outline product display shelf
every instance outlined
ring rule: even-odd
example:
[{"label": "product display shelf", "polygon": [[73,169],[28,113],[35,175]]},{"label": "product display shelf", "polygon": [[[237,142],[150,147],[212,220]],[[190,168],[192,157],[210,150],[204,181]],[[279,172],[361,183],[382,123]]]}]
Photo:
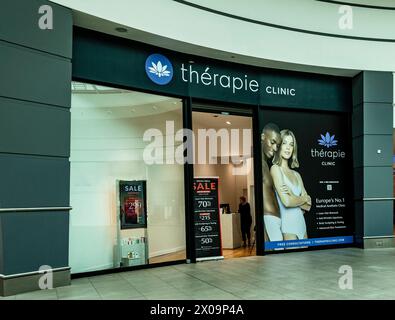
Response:
[{"label": "product display shelf", "polygon": [[135,266],[147,264],[147,244],[144,242],[139,241],[141,242],[137,243],[127,244],[122,244],[121,247],[121,267]]}]

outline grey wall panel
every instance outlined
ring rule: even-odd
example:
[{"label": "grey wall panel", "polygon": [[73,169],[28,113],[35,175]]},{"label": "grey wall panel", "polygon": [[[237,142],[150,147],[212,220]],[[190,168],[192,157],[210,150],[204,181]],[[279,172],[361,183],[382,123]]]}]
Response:
[{"label": "grey wall panel", "polygon": [[393,119],[393,108],[392,104],[372,103],[364,103],[363,107],[364,111],[363,116],[364,116],[363,125],[363,134],[388,134],[392,135]]},{"label": "grey wall panel", "polygon": [[20,207],[20,208],[37,207],[69,206],[69,176],[70,165],[68,158],[58,158],[34,156],[6,154],[0,154],[0,208],[9,208]]},{"label": "grey wall panel", "polygon": [[369,71],[365,71],[363,77],[363,102],[382,103],[393,103],[393,76],[392,72],[383,72]]},{"label": "grey wall panel", "polygon": [[[364,141],[363,160],[364,166],[392,166],[392,135],[363,135]],[[378,153],[378,150],[381,150],[381,153]]]},{"label": "grey wall panel", "polygon": [[70,149],[70,113],[69,109],[36,104],[12,99],[0,98],[0,152],[5,153],[19,153],[69,157]]},{"label": "grey wall panel", "polygon": [[392,167],[366,167],[363,169],[364,173],[364,198],[389,198],[393,197],[393,182]]},{"label": "grey wall panel", "polygon": [[[35,49],[70,58],[72,54],[72,13],[70,9],[58,5],[44,0],[30,0],[26,1],[6,0],[2,0],[0,14],[0,39]],[[43,30],[39,28],[38,21],[41,16],[38,9],[43,5],[50,5],[53,11],[53,30]]]},{"label": "grey wall panel", "polygon": [[363,171],[364,173],[363,167],[357,167],[359,168],[354,168],[354,176],[353,174],[354,182],[354,198],[357,199],[362,199],[364,196],[364,182]]},{"label": "grey wall panel", "polygon": [[3,273],[6,275],[36,271],[43,265],[48,265],[53,268],[68,267],[68,252],[69,232],[68,228],[69,222],[69,211],[58,211],[60,212],[8,213],[4,213],[0,214],[4,246],[8,249],[3,252],[4,260],[4,268]]},{"label": "grey wall panel", "polygon": [[353,142],[355,197],[356,238],[358,243],[363,243],[363,236],[372,236],[376,237],[393,235],[393,200],[379,201],[362,201],[361,198],[391,198],[393,194],[392,169],[392,155],[393,151],[392,132],[393,110],[392,106],[393,98],[393,74],[389,72],[375,72],[365,71],[353,78]]},{"label": "grey wall panel", "polygon": [[71,62],[66,59],[9,44],[5,42],[0,42],[0,96],[66,107],[70,107],[71,101]]},{"label": "grey wall panel", "polygon": [[3,274],[4,270],[3,265],[4,265],[3,252],[3,236],[2,227],[1,216],[0,218],[0,274]]},{"label": "grey wall panel", "polygon": [[364,206],[364,236],[393,236],[393,214],[387,214],[393,212],[393,200],[387,200],[385,201],[365,201]]},{"label": "grey wall panel", "polygon": [[363,136],[358,136],[360,137],[355,138],[352,140],[353,158],[353,164],[354,168],[361,167],[363,166]]}]

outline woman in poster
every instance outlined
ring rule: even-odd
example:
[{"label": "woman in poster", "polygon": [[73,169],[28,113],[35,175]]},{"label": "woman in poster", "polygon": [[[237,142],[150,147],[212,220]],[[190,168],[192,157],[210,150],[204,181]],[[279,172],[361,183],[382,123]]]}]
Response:
[{"label": "woman in poster", "polygon": [[280,132],[282,141],[280,148],[276,153],[273,160],[273,165],[270,171],[273,178],[277,200],[279,205],[281,218],[281,229],[285,240],[307,239],[307,234],[306,225],[304,217],[304,212],[310,210],[311,206],[311,199],[304,187],[303,181],[299,173],[292,169],[300,167],[297,157],[297,146],[296,139],[292,131],[285,129]]}]

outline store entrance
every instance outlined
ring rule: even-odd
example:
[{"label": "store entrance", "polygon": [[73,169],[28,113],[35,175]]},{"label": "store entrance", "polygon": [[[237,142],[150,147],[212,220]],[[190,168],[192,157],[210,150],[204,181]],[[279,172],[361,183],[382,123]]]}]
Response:
[{"label": "store entrance", "polygon": [[222,255],[225,259],[256,255],[254,181],[252,143],[252,116],[247,113],[242,114],[225,111],[219,111],[214,114],[211,107],[209,111],[201,108],[194,107],[192,115],[192,125],[195,142],[194,149],[194,178],[218,179],[218,197],[220,232]]}]

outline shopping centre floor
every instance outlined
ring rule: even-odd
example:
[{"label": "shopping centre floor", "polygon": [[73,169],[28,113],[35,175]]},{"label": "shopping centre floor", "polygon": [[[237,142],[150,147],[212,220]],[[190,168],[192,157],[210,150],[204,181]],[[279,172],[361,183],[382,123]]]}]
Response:
[{"label": "shopping centre floor", "polygon": [[[395,299],[395,249],[380,249],[364,250],[351,248],[349,249],[338,249],[270,255],[262,257],[257,256],[179,265],[105,275],[73,280],[71,286],[57,288],[52,290],[38,291],[0,299],[143,299],[198,300],[217,299],[221,300],[248,299],[360,299]],[[353,275],[352,289],[339,289],[339,279],[344,275],[339,273],[339,268],[344,265],[351,266]]]}]

